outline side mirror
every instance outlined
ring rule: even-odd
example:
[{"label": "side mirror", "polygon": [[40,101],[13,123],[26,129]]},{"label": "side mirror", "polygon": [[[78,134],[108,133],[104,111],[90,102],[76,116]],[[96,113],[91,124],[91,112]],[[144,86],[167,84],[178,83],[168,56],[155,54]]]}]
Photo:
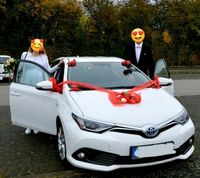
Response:
[{"label": "side mirror", "polygon": [[173,80],[171,79],[166,78],[162,77],[159,77],[158,79],[161,86],[169,86],[173,84]]},{"label": "side mirror", "polygon": [[36,89],[41,90],[52,90],[53,86],[53,83],[50,81],[43,81],[36,84]]}]

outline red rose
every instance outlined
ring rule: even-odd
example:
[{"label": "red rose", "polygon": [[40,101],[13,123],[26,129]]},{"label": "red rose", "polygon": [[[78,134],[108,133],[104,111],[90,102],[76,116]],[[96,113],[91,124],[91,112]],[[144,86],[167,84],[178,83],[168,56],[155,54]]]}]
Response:
[{"label": "red rose", "polygon": [[129,60],[124,60],[122,63],[122,65],[127,67],[131,67],[131,61]]},{"label": "red rose", "polygon": [[73,60],[68,62],[68,66],[71,67],[72,67],[76,66],[77,62],[74,58]]}]

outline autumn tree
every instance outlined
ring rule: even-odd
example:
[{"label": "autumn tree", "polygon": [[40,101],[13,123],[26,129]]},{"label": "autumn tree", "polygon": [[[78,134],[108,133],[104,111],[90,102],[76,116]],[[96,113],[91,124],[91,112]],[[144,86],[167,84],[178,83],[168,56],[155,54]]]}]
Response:
[{"label": "autumn tree", "polygon": [[156,55],[160,57],[162,56],[167,58],[169,65],[187,65],[191,64],[190,57],[192,52],[191,48],[193,44],[198,45],[198,40],[195,41],[191,39],[199,39],[199,33],[200,24],[198,18],[200,15],[200,11],[197,5],[200,5],[200,1],[186,0],[179,1],[179,0],[170,1],[168,0],[158,0],[154,6],[155,12],[156,12],[155,17],[156,17],[154,23],[156,28],[155,32],[152,36],[153,42],[156,46],[155,47]]},{"label": "autumn tree", "polygon": [[120,10],[120,16],[119,16],[121,24],[121,28],[123,29],[123,35],[128,37],[129,39],[130,37],[130,33],[133,29],[138,27],[143,28],[144,28],[147,33],[150,33],[152,19],[152,17],[153,19],[151,10],[152,12],[151,6],[147,0],[130,0],[126,2],[125,2],[121,9]]},{"label": "autumn tree", "polygon": [[1,39],[7,42],[5,47],[11,50],[14,55],[20,57],[23,50],[27,50],[31,38],[41,38],[46,39],[46,45],[50,56],[53,57],[70,54],[71,52],[71,44],[73,44],[74,35],[74,31],[79,23],[79,18],[81,15],[81,8],[78,2],[74,0],[50,0],[52,1],[44,0],[29,0],[21,1],[13,0],[6,4],[6,8],[9,9],[7,16],[7,22],[5,31],[7,35]]},{"label": "autumn tree", "polygon": [[118,10],[111,0],[84,0],[83,5],[85,9],[85,13],[87,17],[87,27],[88,31],[86,32],[87,34],[87,41],[88,46],[92,51],[93,55],[110,55],[117,54],[120,42],[120,34],[121,36],[118,18]]},{"label": "autumn tree", "polygon": [[22,52],[28,49],[30,39],[35,38],[42,38],[46,40],[45,46],[50,60],[60,56],[79,55],[94,55],[117,56],[121,57],[125,46],[131,39],[130,34],[133,29],[137,27],[143,28],[146,34],[145,41],[152,47],[155,60],[164,57],[169,65],[200,65],[200,23],[199,19],[200,15],[200,0],[108,0],[18,0],[0,0],[0,44],[0,54],[8,54],[14,57],[19,58]]}]

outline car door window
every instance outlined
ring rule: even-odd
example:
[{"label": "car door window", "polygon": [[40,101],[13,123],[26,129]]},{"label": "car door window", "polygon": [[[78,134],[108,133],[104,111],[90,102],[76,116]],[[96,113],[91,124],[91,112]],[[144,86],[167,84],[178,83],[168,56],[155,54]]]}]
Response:
[{"label": "car door window", "polygon": [[154,76],[157,75],[159,77],[170,78],[170,74],[165,60],[163,59],[161,59],[157,61],[156,64],[155,69]]},{"label": "car door window", "polygon": [[59,83],[63,82],[64,72],[64,64],[63,62],[55,73],[54,76],[57,82],[58,83]]},{"label": "car door window", "polygon": [[19,64],[17,69],[15,78],[15,82],[18,83],[31,86],[35,86],[38,82],[44,81],[49,79],[50,75],[50,73],[41,66],[38,64],[31,61],[29,61],[21,60]]}]

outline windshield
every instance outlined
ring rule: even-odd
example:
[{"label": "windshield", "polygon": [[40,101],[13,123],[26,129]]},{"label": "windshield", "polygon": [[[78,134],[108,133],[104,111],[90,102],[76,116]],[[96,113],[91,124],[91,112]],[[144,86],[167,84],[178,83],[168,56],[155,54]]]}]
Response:
[{"label": "windshield", "polygon": [[9,57],[4,57],[0,56],[0,63],[4,63],[8,58],[9,60]]},{"label": "windshield", "polygon": [[95,86],[107,88],[111,89],[130,88],[140,85],[149,81],[148,77],[147,77],[134,67],[127,68],[127,67],[122,65],[121,62],[78,62],[76,66],[72,67],[69,67],[68,74],[68,80],[70,80],[82,82],[94,85]]}]

